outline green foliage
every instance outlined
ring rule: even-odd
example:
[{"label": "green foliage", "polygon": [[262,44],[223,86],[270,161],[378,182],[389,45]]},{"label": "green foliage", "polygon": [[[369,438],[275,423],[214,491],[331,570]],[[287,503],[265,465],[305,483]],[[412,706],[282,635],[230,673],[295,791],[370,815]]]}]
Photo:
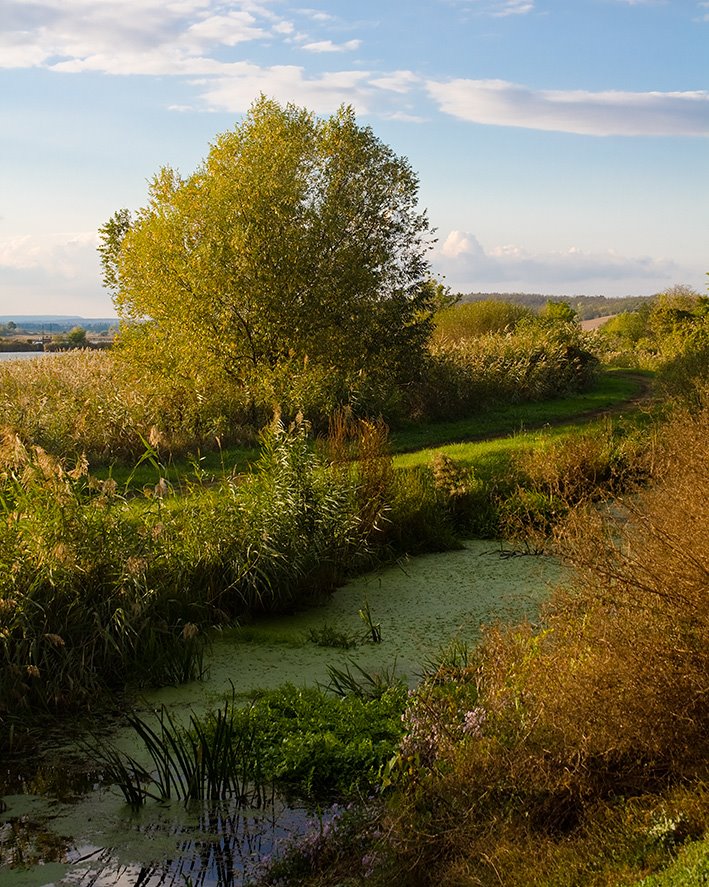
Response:
[{"label": "green foliage", "polygon": [[479,337],[491,333],[500,333],[514,330],[519,321],[532,316],[532,311],[522,306],[495,300],[484,300],[474,302],[458,303],[439,312],[436,316],[436,337],[440,340],[454,342],[466,339]]},{"label": "green foliage", "polygon": [[53,338],[53,345],[60,349],[79,349],[88,347],[87,331],[81,326],[76,326],[66,333],[58,335]]},{"label": "green foliage", "polygon": [[379,771],[392,754],[402,732],[401,716],[407,691],[401,686],[387,690],[375,699],[362,699],[356,696],[334,697],[316,689],[287,686],[260,696],[249,709],[245,709],[236,715],[254,734],[261,753],[262,774],[288,794],[312,800],[332,800],[357,796],[371,791],[376,784]]},{"label": "green foliage", "polygon": [[[204,164],[187,179],[166,167],[152,180],[149,203],[132,218],[122,211],[102,228],[104,279],[112,287],[123,326],[119,344],[124,359],[141,362],[152,347],[154,367],[189,380],[211,366],[242,388],[254,405],[282,365],[308,361],[342,380],[361,374],[396,383],[413,378],[430,331],[435,286],[429,282],[426,257],[429,229],[426,216],[416,210],[418,182],[408,163],[380,141],[369,128],[358,126],[349,107],[322,121],[308,111],[260,97],[238,127],[217,137]],[[277,377],[273,382],[275,394],[281,396]]]},{"label": "green foliage", "polygon": [[538,317],[544,323],[572,323],[578,320],[578,314],[567,301],[548,300],[540,310]]},{"label": "green foliage", "polygon": [[692,842],[684,847],[679,853],[676,859],[669,864],[665,870],[660,873],[644,878],[638,882],[637,887],[695,887],[699,885],[709,883],[709,837],[703,840]]},{"label": "green foliage", "polygon": [[635,311],[627,311],[610,318],[602,327],[603,336],[616,337],[623,341],[636,344],[648,335],[648,321],[650,308],[646,305]]},{"label": "green foliage", "polygon": [[652,302],[631,314],[622,314],[608,321],[598,333],[599,342],[606,349],[605,360],[616,365],[632,366],[655,369],[658,374],[659,389],[663,395],[697,403],[697,395],[707,377],[709,362],[709,300],[687,286],[676,286],[654,298]]}]

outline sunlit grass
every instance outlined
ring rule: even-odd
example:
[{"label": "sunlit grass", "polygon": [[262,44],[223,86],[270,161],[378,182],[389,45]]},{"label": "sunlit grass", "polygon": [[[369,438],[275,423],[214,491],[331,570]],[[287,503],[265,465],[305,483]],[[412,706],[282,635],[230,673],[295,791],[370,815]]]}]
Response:
[{"label": "sunlit grass", "polygon": [[649,372],[628,374],[621,371],[607,370],[602,372],[592,390],[550,400],[510,405],[481,412],[469,417],[449,422],[421,423],[409,428],[393,431],[391,435],[391,447],[394,454],[430,448],[459,441],[523,432],[526,427],[558,422],[605,410],[609,410],[637,396],[643,389],[642,377],[650,381],[653,374]]}]

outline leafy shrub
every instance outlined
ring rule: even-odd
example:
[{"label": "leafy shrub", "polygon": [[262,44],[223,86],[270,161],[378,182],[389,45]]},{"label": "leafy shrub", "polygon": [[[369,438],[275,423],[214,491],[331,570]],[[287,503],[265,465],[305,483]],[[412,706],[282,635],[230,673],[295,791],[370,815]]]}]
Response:
[{"label": "leafy shrub", "polygon": [[500,333],[512,331],[523,318],[533,317],[531,310],[521,305],[495,300],[482,300],[477,302],[459,303],[441,311],[436,316],[436,332],[435,336],[438,341],[456,342],[465,339],[476,338],[492,333]]},{"label": "leafy shrub", "polygon": [[415,414],[435,419],[457,417],[501,403],[512,403],[547,399],[586,388],[594,378],[599,362],[591,351],[588,340],[575,324],[553,325],[546,327],[536,323],[520,324],[513,333],[489,334],[474,339],[439,343],[432,346],[424,377],[417,393],[418,401],[413,410]]},{"label": "leafy shrub", "polygon": [[260,695],[250,707],[236,712],[237,720],[254,733],[260,751],[262,775],[289,794],[300,798],[320,801],[350,798],[371,792],[376,784],[379,771],[393,753],[402,733],[401,716],[407,692],[401,685],[390,688],[376,698],[364,699],[354,695],[336,697],[314,688],[299,688],[289,685]]}]

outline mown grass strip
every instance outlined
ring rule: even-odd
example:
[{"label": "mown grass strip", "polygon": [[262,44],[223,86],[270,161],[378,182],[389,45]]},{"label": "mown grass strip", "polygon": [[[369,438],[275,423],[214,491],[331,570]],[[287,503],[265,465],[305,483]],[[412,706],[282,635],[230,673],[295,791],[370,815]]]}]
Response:
[{"label": "mown grass strip", "polygon": [[392,432],[390,439],[393,453],[402,453],[425,449],[455,442],[514,434],[530,427],[559,422],[616,408],[638,396],[643,390],[652,373],[636,371],[631,373],[615,370],[603,370],[593,390],[552,400],[514,404],[483,412],[467,418],[448,422],[421,424]]}]

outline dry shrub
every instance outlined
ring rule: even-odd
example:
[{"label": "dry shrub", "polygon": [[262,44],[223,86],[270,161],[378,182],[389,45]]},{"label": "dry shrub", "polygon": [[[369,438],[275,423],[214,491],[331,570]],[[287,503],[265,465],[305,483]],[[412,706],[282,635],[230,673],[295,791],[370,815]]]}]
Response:
[{"label": "dry shrub", "polygon": [[574,587],[556,595],[542,632],[492,633],[481,665],[487,704],[504,723],[522,700],[530,739],[537,738],[563,770],[573,774],[577,792],[609,790],[620,785],[641,787],[654,778],[684,776],[706,768],[709,732],[709,541],[709,411],[696,417],[678,416],[667,426],[658,482],[648,493],[616,503],[612,512],[587,507],[574,511],[558,536],[562,551],[577,570]]},{"label": "dry shrub", "polygon": [[505,538],[522,542],[536,550],[545,550],[555,527],[564,519],[571,509],[580,503],[598,501],[640,488],[652,475],[658,452],[656,428],[645,429],[642,435],[638,429],[628,430],[620,423],[608,420],[590,430],[559,439],[549,439],[544,445],[520,452],[514,458],[511,475],[516,484],[512,491],[499,497],[498,506],[499,533]]},{"label": "dry shrub", "polygon": [[[485,712],[482,733],[439,748],[438,759],[399,792],[387,822],[399,867],[411,873],[401,884],[574,884],[611,883],[589,861],[594,839],[600,848],[599,809],[612,812],[618,798],[664,796],[675,786],[705,784],[709,773],[709,497],[709,408],[697,415],[678,415],[667,426],[652,488],[602,510],[588,505],[574,511],[557,540],[577,572],[573,587],[557,592],[540,627],[490,628],[473,664],[477,705]],[[702,815],[687,826],[694,835],[707,825],[706,804]],[[623,808],[629,835],[637,825],[637,815]],[[547,866],[558,871],[553,879],[535,880]],[[618,874],[624,863],[615,859],[607,864]],[[602,833],[607,846],[611,832],[610,828]]]},{"label": "dry shrub", "polygon": [[389,448],[388,427],[382,420],[373,421],[354,417],[351,408],[345,407],[330,415],[328,434],[323,447],[326,456],[334,472],[341,474],[353,474],[356,482],[357,499],[362,531],[367,537],[381,530],[381,520],[388,506],[394,481],[394,470]]},{"label": "dry shrub", "polygon": [[575,504],[604,493],[618,493],[627,490],[639,481],[647,480],[654,434],[642,440],[635,434],[626,434],[621,427],[608,420],[591,430],[558,440],[550,440],[546,445],[522,452],[516,458],[516,469],[521,475],[525,486],[558,498],[569,504]]}]

